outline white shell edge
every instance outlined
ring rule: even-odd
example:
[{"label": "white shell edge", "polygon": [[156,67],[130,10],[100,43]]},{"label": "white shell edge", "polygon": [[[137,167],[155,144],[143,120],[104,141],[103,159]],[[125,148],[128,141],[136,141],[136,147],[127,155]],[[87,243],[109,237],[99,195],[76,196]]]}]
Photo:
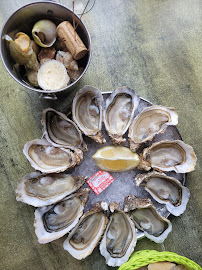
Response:
[{"label": "white shell edge", "polygon": [[42,218],[43,214],[47,212],[52,206],[53,205],[45,207],[44,207],[36,209],[35,212],[35,222],[34,220],[35,233],[38,239],[38,242],[41,244],[45,244],[57,239],[63,236],[67,233],[73,228],[75,227],[83,213],[84,207],[85,206],[81,205],[80,210],[77,216],[72,224],[66,228],[60,231],[51,233],[46,231],[43,224]]},{"label": "white shell edge", "polygon": [[111,257],[110,253],[107,251],[106,246],[106,237],[107,231],[110,225],[111,221],[111,220],[109,221],[107,226],[103,237],[99,247],[101,255],[105,257],[106,261],[106,262],[109,266],[116,267],[114,266],[119,266],[124,263],[128,260],[136,245],[137,239],[136,233],[136,229],[134,224],[132,220],[127,216],[127,219],[131,226],[133,236],[134,240],[135,241],[132,241],[128,248],[127,252],[126,253],[123,257],[119,258],[115,258]]}]

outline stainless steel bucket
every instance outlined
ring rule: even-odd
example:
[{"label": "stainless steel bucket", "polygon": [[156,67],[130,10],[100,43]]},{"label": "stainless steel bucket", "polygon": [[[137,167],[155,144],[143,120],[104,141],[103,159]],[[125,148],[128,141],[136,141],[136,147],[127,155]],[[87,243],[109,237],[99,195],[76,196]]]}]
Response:
[{"label": "stainless steel bucket", "polygon": [[4,39],[3,40],[4,35],[12,32],[17,30],[23,32],[27,33],[31,38],[31,31],[33,26],[38,20],[43,19],[48,19],[53,21],[57,25],[63,21],[68,21],[73,22],[73,12],[64,6],[55,2],[51,1],[44,1],[42,2],[34,2],[24,6],[13,13],[10,17],[5,23],[2,29],[1,34],[0,52],[3,63],[9,74],[20,84],[26,88],[30,90],[38,92],[41,94],[40,97],[52,99],[57,99],[57,93],[72,91],[71,90],[73,87],[79,81],[86,71],[89,65],[91,57],[91,41],[89,33],[86,27],[83,22],[79,20],[79,17],[75,15],[75,23],[79,25],[76,30],[78,34],[84,43],[88,50],[87,55],[79,61],[79,66],[83,67],[84,71],[78,79],[66,87],[62,89],[58,90],[54,90],[49,91],[34,87],[24,80],[22,75],[16,73],[13,69],[13,65],[14,63],[10,55]]}]

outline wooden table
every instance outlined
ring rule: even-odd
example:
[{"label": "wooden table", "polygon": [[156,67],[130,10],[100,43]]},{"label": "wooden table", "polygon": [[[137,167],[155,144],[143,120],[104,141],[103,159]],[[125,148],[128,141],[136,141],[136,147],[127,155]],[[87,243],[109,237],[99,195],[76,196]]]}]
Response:
[{"label": "wooden table", "polygon": [[[1,92],[0,105],[0,122],[1,126],[0,147],[1,151],[0,160],[1,185],[0,192],[0,269],[4,270],[39,269],[90,269],[98,270],[111,269],[105,263],[105,259],[100,254],[97,247],[92,255],[82,261],[78,261],[70,256],[62,247],[63,238],[46,245],[40,245],[34,233],[33,220],[34,207],[15,201],[15,190],[18,179],[33,170],[21,151],[26,142],[41,136],[41,114],[43,109],[49,106],[61,110],[70,104],[73,97],[80,88],[87,84],[93,85],[103,91],[112,91],[120,86],[126,85],[134,89],[142,97],[154,103],[176,108],[179,115],[179,121],[178,128],[184,141],[188,144],[192,145],[198,158],[196,170],[188,174],[186,184],[192,194],[185,213],[179,217],[170,217],[174,229],[164,243],[165,249],[187,257],[202,265],[202,241],[201,236],[202,214],[202,162],[202,21],[202,2],[198,0],[138,0],[134,1],[110,0],[96,1],[92,10],[82,17],[91,35],[92,43],[92,60],[86,73],[75,89],[64,98],[57,101],[49,101],[40,99],[37,93],[26,89],[17,84],[9,75],[1,62],[0,85]],[[24,0],[1,0],[1,26],[10,15],[17,9],[32,1]],[[143,249],[150,249],[161,250],[161,246],[143,238],[137,244],[135,251]],[[60,2],[65,4],[65,0]]]}]

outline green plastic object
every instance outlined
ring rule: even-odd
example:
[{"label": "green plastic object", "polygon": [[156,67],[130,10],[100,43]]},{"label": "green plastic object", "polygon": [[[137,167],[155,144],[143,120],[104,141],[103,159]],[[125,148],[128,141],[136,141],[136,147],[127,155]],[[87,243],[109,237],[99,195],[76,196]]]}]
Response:
[{"label": "green plastic object", "polygon": [[175,253],[166,251],[160,252],[153,250],[144,250],[133,253],[128,261],[120,266],[118,270],[134,270],[144,266],[146,266],[151,263],[155,263],[161,261],[167,261],[171,262],[185,266],[188,270],[202,270],[202,268],[197,264],[193,261],[183,256],[181,256]]}]

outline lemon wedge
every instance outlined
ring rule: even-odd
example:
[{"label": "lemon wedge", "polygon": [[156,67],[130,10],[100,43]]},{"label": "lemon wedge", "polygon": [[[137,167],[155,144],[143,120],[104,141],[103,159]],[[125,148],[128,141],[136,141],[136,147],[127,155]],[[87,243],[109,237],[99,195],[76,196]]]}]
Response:
[{"label": "lemon wedge", "polygon": [[138,154],[132,152],[129,148],[121,146],[107,146],[100,149],[92,156],[95,161],[96,165],[101,169],[105,171],[116,172],[128,171],[137,167],[140,161]]}]

